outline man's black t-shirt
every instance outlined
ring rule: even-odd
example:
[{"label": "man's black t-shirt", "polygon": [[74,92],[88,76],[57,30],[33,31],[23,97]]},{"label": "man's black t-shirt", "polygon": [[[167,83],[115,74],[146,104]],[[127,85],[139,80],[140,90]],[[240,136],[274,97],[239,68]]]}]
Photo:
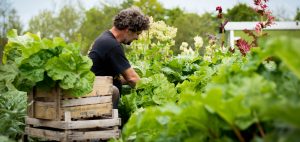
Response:
[{"label": "man's black t-shirt", "polygon": [[93,65],[91,69],[95,74],[97,76],[113,76],[114,80],[113,79],[113,84],[121,91],[122,84],[119,78],[119,75],[127,69],[130,68],[130,64],[126,57],[123,49],[121,44],[117,41],[113,34],[109,31],[105,31],[103,34],[96,39],[89,54],[89,56],[92,60],[93,61]]}]

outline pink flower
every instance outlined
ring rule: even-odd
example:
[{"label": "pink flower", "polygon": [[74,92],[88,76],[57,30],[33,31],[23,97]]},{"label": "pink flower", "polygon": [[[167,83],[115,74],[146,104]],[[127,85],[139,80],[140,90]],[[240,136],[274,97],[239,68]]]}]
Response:
[{"label": "pink flower", "polygon": [[217,6],[216,8],[216,12],[217,11],[220,13],[222,13],[222,7],[221,6]]},{"label": "pink flower", "polygon": [[274,23],[275,17],[274,16],[268,15],[268,17],[267,21],[265,25],[267,26],[271,26],[272,25],[276,23]]},{"label": "pink flower", "polygon": [[243,39],[238,39],[240,40],[237,40],[236,46],[238,47],[243,56],[245,56],[247,52],[249,52],[251,47],[249,43],[248,45],[248,42]]},{"label": "pink flower", "polygon": [[255,29],[256,33],[259,33],[257,34],[261,33],[263,27],[263,23],[260,22],[256,24]]},{"label": "pink flower", "polygon": [[254,4],[258,6],[259,5],[261,4],[261,0],[254,0]]},{"label": "pink flower", "polygon": [[262,10],[263,9],[266,9],[268,7],[266,6],[268,5],[265,4],[261,5]]}]

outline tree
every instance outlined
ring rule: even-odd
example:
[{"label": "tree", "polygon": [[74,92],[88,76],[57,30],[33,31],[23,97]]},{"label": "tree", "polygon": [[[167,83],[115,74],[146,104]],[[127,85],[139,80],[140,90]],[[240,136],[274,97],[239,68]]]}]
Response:
[{"label": "tree", "polygon": [[185,13],[176,18],[173,25],[171,26],[177,27],[177,35],[175,38],[175,42],[176,40],[174,51],[176,52],[175,53],[180,50],[177,48],[179,48],[182,42],[186,42],[193,47],[194,41],[193,37],[198,36],[204,37],[203,38],[204,40],[208,33],[214,33],[216,26],[217,28],[217,24],[214,20],[210,13],[206,13],[200,16],[198,14],[192,13]]},{"label": "tree", "polygon": [[165,19],[167,24],[172,25],[173,25],[177,17],[179,17],[184,14],[183,10],[178,7],[171,9],[166,9],[166,14],[165,18],[166,17]]},{"label": "tree", "polygon": [[256,13],[254,9],[245,4],[241,3],[240,3],[236,5],[231,9],[228,9],[227,13],[225,15],[226,19],[228,19],[230,21],[258,21],[259,19],[259,15]]},{"label": "tree", "polygon": [[53,12],[49,10],[43,10],[37,15],[31,18],[29,22],[29,27],[28,31],[34,33],[40,32],[41,37],[46,38],[51,38],[55,36],[55,19],[53,15],[54,12]]},{"label": "tree", "polygon": [[295,22],[297,19],[299,22],[300,18],[300,9],[298,8],[297,7],[297,12],[295,18],[294,17]]},{"label": "tree", "polygon": [[82,41],[81,45],[82,49],[82,53],[86,54],[88,50],[93,42],[96,38],[100,34],[104,31],[110,29],[112,26],[113,21],[113,17],[120,11],[120,8],[119,7],[115,7],[105,6],[101,9],[94,7],[89,10],[85,12],[85,19],[79,29],[78,34],[82,35],[81,36]]},{"label": "tree", "polygon": [[160,3],[156,0],[138,0],[140,1],[135,1],[133,4],[138,7],[141,8],[142,11],[147,15],[152,16],[154,20],[165,20],[166,13],[165,12],[166,10],[161,3]]},{"label": "tree", "polygon": [[29,24],[29,29],[28,31],[36,33],[40,31],[41,37],[45,38],[52,38],[56,36],[62,37],[63,38],[67,41],[72,41],[76,40],[77,36],[77,32],[80,27],[82,20],[80,13],[81,13],[77,8],[76,10],[75,6],[70,5],[66,5],[60,9],[58,15],[56,16],[54,11],[46,10],[44,10],[37,15],[31,18]]},{"label": "tree", "polygon": [[17,29],[17,30],[19,34],[22,32],[22,28],[23,28],[21,23],[20,18],[17,13],[17,12],[13,7],[12,9],[10,1],[6,0],[1,0],[0,3],[0,65],[2,62],[2,53],[5,45],[7,41],[6,34],[8,30],[13,29]]},{"label": "tree", "polygon": [[55,22],[57,30],[55,34],[56,35],[57,35],[64,38],[66,41],[70,41],[75,40],[77,35],[76,35],[78,30],[79,30],[82,20],[81,17],[80,12],[70,5],[66,5],[61,9],[59,14],[56,18]]}]

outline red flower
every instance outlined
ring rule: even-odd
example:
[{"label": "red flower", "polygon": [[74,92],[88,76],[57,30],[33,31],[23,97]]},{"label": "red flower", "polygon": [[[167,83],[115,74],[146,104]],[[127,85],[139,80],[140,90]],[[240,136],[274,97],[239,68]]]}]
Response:
[{"label": "red flower", "polygon": [[217,11],[220,13],[222,13],[222,7],[221,6],[217,6],[216,8],[216,12]]},{"label": "red flower", "polygon": [[237,40],[236,46],[238,47],[241,53],[245,56],[247,52],[249,52],[251,47],[249,43],[248,45],[248,42],[243,39],[238,39],[240,40]]}]

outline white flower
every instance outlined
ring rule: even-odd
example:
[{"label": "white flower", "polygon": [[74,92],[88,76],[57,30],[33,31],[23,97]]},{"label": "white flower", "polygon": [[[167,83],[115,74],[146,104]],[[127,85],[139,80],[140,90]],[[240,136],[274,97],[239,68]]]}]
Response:
[{"label": "white flower", "polygon": [[212,62],[211,56],[204,55],[203,58],[203,60],[210,62]]},{"label": "white flower", "polygon": [[181,47],[180,45],[180,50],[183,50],[188,47],[188,43],[186,42],[182,42]]},{"label": "white flower", "polygon": [[195,46],[195,47],[199,48],[203,46],[203,41],[202,37],[198,36],[194,37],[195,44],[194,42]]}]

